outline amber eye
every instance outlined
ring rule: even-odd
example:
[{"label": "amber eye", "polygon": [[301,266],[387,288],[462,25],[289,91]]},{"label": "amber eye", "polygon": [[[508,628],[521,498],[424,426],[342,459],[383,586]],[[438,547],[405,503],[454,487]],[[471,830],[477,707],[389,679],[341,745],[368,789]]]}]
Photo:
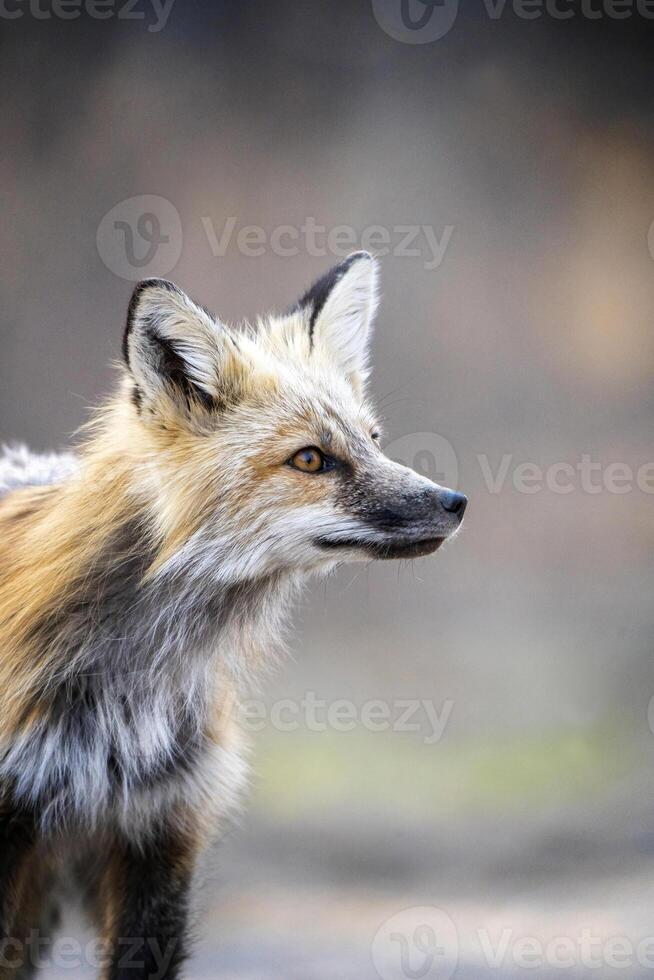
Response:
[{"label": "amber eye", "polygon": [[288,461],[291,466],[298,470],[308,473],[318,473],[329,468],[328,462],[322,452],[317,447],[307,447],[294,454],[292,458]]}]

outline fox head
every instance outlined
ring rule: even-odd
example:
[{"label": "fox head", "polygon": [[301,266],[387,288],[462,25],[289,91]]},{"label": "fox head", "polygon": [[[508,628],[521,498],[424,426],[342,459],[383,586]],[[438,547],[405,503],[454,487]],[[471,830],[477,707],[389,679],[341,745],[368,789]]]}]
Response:
[{"label": "fox head", "polygon": [[146,280],[137,286],[130,303],[123,347],[125,367],[123,404],[140,475],[167,546],[162,561],[181,567],[200,567],[208,577],[233,582],[288,571],[308,572],[326,569],[341,561],[417,557],[434,551],[460,527],[467,499],[386,458],[379,446],[380,429],[365,395],[369,343],[377,302],[376,260],[363,251],[350,256],[317,281],[287,315],[264,318],[256,327],[233,330],[217,320],[174,285],[163,280]]}]

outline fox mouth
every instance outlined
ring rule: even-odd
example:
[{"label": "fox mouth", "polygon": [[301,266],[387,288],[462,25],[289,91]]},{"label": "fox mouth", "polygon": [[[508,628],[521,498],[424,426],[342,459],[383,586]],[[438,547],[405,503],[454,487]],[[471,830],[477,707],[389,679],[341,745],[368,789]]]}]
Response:
[{"label": "fox mouth", "polygon": [[315,538],[315,544],[325,550],[334,549],[366,551],[372,558],[384,560],[421,557],[434,552],[444,543],[446,537],[440,536],[410,540],[381,542],[352,538],[331,539],[326,537]]}]

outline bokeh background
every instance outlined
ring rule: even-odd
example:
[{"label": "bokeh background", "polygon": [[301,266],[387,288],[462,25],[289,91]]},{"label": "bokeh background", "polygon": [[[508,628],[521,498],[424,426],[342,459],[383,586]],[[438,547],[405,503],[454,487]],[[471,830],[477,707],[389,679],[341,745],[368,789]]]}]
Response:
[{"label": "bokeh background", "polygon": [[[375,338],[373,392],[384,418],[390,451],[430,473],[453,477],[471,499],[462,535],[433,559],[346,569],[307,593],[292,644],[295,657],[265,687],[266,711],[307,698],[355,705],[355,725],[315,725],[300,711],[255,733],[251,805],[224,842],[206,882],[197,956],[187,976],[241,980],[385,980],[468,978],[651,976],[654,968],[654,736],[651,732],[654,509],[653,387],[654,211],[653,22],[638,8],[620,20],[597,0],[565,20],[463,2],[444,36],[421,44],[418,30],[392,35],[400,0],[175,2],[163,27],[145,0],[124,16],[64,18],[44,0],[38,8],[16,0],[0,15],[0,182],[3,192],[0,277],[0,439],[25,441],[35,448],[62,447],[111,385],[132,281],[144,275],[167,274],[230,323],[291,304],[312,278],[338,259],[334,228],[353,228],[352,248],[376,225],[391,243],[382,260],[383,301]],[[371,700],[383,700],[397,723],[404,700],[416,702],[417,731],[372,731],[361,712]],[[269,236],[283,225],[298,229],[312,221],[333,233],[331,242],[283,238],[284,255]],[[445,724],[435,739],[425,701]],[[406,256],[402,226],[419,229]],[[252,239],[236,239],[246,225],[264,229]],[[60,961],[48,977],[77,975]],[[593,476],[551,466],[583,466],[585,457]],[[435,263],[428,234],[445,246]],[[524,940],[537,943],[531,961]]]}]

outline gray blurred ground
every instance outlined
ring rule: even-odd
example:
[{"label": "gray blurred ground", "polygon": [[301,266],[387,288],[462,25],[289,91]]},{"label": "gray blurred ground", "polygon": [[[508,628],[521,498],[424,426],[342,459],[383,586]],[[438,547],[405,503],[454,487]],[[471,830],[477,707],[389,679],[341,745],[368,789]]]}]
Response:
[{"label": "gray blurred ground", "polygon": [[[482,825],[472,817],[458,824],[429,827],[363,823],[333,825],[330,833],[317,834],[314,826],[296,822],[292,828],[250,818],[227,836],[207,873],[194,953],[186,973],[190,977],[217,980],[378,980],[373,953],[374,937],[384,923],[406,909],[434,907],[453,922],[458,938],[457,961],[450,961],[451,946],[446,935],[442,954],[423,976],[510,980],[536,976],[541,980],[626,976],[633,980],[651,976],[654,965],[654,932],[650,910],[654,901],[654,832],[641,832],[654,806],[654,788],[642,789],[637,812],[625,820],[623,794],[634,789],[625,785],[611,797],[600,802],[591,834],[583,807],[574,807],[564,816],[550,808],[528,822],[528,814],[516,813],[512,820],[488,814]],[[415,974],[403,969],[395,943],[386,942],[387,961],[380,967],[383,980],[405,980]],[[544,966],[524,965],[521,943],[556,944]],[[93,970],[49,969],[47,980],[92,977]],[[61,934],[78,936],[83,944],[91,939],[75,918],[68,919]],[[407,931],[412,967],[426,962]],[[584,932],[589,944],[583,953]]]}]

